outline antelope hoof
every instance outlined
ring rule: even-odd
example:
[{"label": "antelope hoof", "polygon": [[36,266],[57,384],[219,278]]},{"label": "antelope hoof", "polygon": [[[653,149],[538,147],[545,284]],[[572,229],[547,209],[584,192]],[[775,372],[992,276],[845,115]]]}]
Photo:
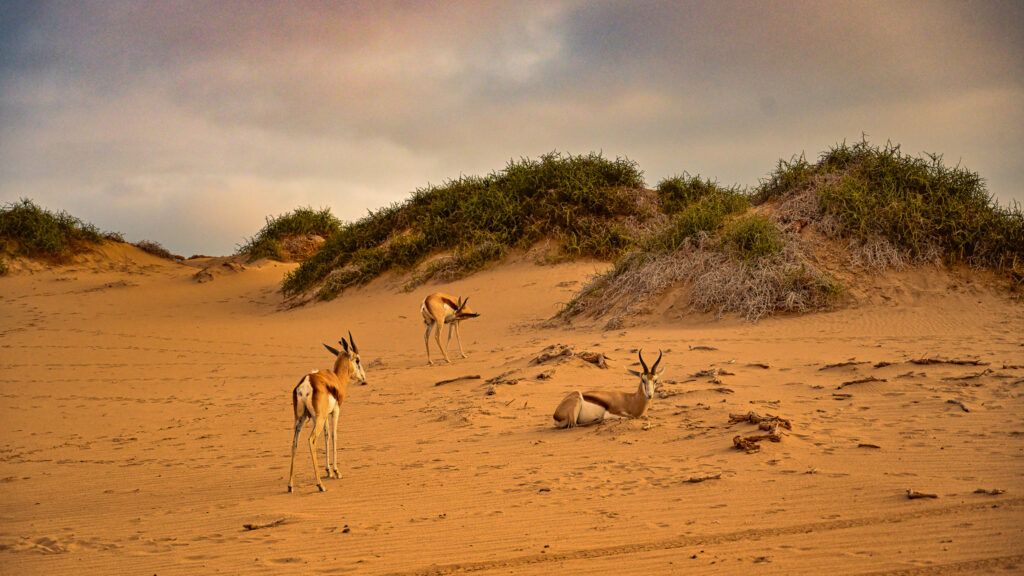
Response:
[{"label": "antelope hoof", "polygon": [[340,474],[338,470],[337,469],[333,469],[335,470],[332,470],[330,476],[334,478],[340,478]]},{"label": "antelope hoof", "polygon": [[293,487],[292,485],[288,485],[287,490],[288,493],[292,493],[293,491]]},{"label": "antelope hoof", "polygon": [[318,486],[320,492],[325,492],[326,490],[325,486],[321,483],[319,483]]}]

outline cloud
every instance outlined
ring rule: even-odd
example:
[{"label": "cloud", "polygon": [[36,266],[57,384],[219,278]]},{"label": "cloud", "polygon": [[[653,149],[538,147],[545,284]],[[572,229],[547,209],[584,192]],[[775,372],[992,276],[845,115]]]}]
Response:
[{"label": "cloud", "polygon": [[501,169],[509,159],[555,151],[628,156],[644,169],[649,183],[685,171],[741,185],[754,185],[783,158],[806,151],[810,157],[843,140],[899,141],[908,153],[937,152],[983,174],[1000,199],[1022,198],[1024,147],[1017,136],[1024,120],[1024,41],[1016,26],[1024,17],[1024,7],[1014,2],[789,3],[537,2],[514,3],[264,2],[106,2],[2,4],[0,22],[0,201],[30,196],[127,234],[168,234],[152,238],[179,252],[226,253],[261,227],[264,217],[306,205],[330,207],[342,219],[354,219],[432,182]]}]

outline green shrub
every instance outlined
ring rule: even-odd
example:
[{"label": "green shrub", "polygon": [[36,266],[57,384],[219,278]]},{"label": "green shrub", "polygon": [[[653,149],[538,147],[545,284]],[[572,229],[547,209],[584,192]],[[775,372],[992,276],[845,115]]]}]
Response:
[{"label": "green shrub", "polygon": [[[469,176],[416,190],[406,202],[388,206],[340,229],[328,239],[318,252],[286,276],[281,287],[286,296],[306,291],[323,282],[337,269],[356,270],[345,275],[344,285],[351,285],[349,274],[359,274],[362,283],[391,268],[411,269],[438,251],[453,251],[455,258],[446,264],[468,273],[503,255],[510,247],[526,248],[545,237],[556,236],[566,254],[612,258],[633,244],[630,234],[614,221],[621,218],[643,216],[635,197],[625,192],[645,185],[635,163],[626,159],[607,160],[599,154],[576,156],[553,152],[536,159],[511,160],[504,170],[484,176]],[[337,280],[330,281],[333,287],[324,294],[336,295]]]},{"label": "green shrub", "polygon": [[849,147],[845,142],[823,153],[817,163],[812,165],[800,158],[788,163],[780,161],[778,168],[754,193],[756,203],[809,188],[816,189],[822,213],[834,216],[839,223],[837,234],[867,243],[883,238],[914,259],[940,255],[950,262],[959,261],[1009,270],[1024,263],[1024,216],[1019,205],[1003,208],[994,201],[979,174],[958,166],[950,168],[943,164],[941,156],[933,154],[916,157],[904,155],[898,145],[873,146],[865,140]]},{"label": "green shrub", "polygon": [[280,242],[289,236],[314,235],[328,237],[338,232],[342,226],[340,222],[326,207],[316,211],[309,207],[300,207],[292,212],[272,217],[267,217],[265,226],[253,237],[248,240],[235,251],[237,255],[247,254],[250,260],[264,258],[283,260],[285,256]]},{"label": "green shrub", "polygon": [[714,181],[701,179],[699,175],[693,177],[684,172],[683,174],[662,180],[657,186],[657,190],[662,203],[662,209],[664,213],[671,215],[679,213],[696,202],[716,197],[737,197],[742,195],[738,188],[724,188]]},{"label": "green shrub", "polygon": [[743,193],[735,189],[718,189],[691,202],[674,215],[667,226],[660,232],[651,236],[642,243],[647,250],[669,252],[678,249],[688,239],[700,233],[714,233],[721,228],[729,216],[745,211],[749,206],[749,201]]},{"label": "green shrub", "polygon": [[748,262],[776,254],[781,251],[785,243],[781,233],[772,221],[762,215],[755,214],[737,219],[729,224],[723,232],[723,242],[728,249],[742,260]]},{"label": "green shrub", "polygon": [[9,203],[0,207],[0,237],[17,247],[16,254],[31,257],[41,257],[59,260],[85,248],[90,244],[101,243],[105,237],[94,225],[85,223],[63,211],[55,213],[41,208],[29,199],[22,199],[18,202]]}]

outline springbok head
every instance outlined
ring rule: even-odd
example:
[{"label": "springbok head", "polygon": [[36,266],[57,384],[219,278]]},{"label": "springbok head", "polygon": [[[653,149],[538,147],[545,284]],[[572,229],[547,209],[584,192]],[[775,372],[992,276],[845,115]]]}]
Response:
[{"label": "springbok head", "polygon": [[639,352],[639,359],[644,371],[640,372],[631,369],[627,369],[628,372],[641,378],[641,384],[644,394],[648,399],[652,399],[659,376],[664,372],[665,368],[657,369],[662,359],[662,351],[659,349],[659,356],[656,362],[649,368],[643,358],[641,349]]},{"label": "springbok head", "polygon": [[337,373],[339,362],[348,361],[349,377],[359,381],[363,386],[367,384],[365,372],[361,364],[359,353],[356,345],[350,331],[349,330],[347,342],[344,338],[338,341],[342,348],[342,352],[324,343],[325,348],[337,357],[335,365],[335,370]]},{"label": "springbok head", "polygon": [[459,297],[455,314],[457,320],[478,317],[479,313],[474,313],[468,306],[468,297],[465,298]]}]

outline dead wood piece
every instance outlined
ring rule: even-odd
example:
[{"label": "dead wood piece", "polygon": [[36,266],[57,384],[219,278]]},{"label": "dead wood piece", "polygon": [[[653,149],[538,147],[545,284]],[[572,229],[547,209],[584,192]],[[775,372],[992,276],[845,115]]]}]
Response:
[{"label": "dead wood piece", "polygon": [[876,363],[873,368],[882,368],[893,364],[892,362],[883,361]]},{"label": "dead wood piece", "polygon": [[572,356],[574,352],[571,347],[563,345],[558,345],[556,344],[545,348],[538,356],[531,360],[531,364],[541,364],[549,361],[553,359],[565,356]]},{"label": "dead wood piece", "polygon": [[743,436],[737,435],[733,440],[734,446],[738,449],[743,450],[747,453],[753,453],[760,450],[759,442],[765,440],[769,440],[773,442],[781,442],[781,436],[775,433],[768,433],[759,435]]},{"label": "dead wood piece", "polygon": [[483,378],[479,375],[467,375],[454,378],[438,381],[433,385],[438,386],[463,380],[474,380]]},{"label": "dead wood piece", "polygon": [[869,443],[860,443],[859,442],[858,447],[859,448],[881,449],[882,448],[878,445]]},{"label": "dead wood piece", "polygon": [[974,493],[979,494],[995,495],[999,495],[1005,493],[1005,490],[1001,489],[985,489],[979,488],[974,491]]},{"label": "dead wood piece", "polygon": [[547,380],[552,378],[555,374],[555,370],[551,369],[543,372],[537,375],[536,378],[538,380]]},{"label": "dead wood piece", "polygon": [[714,388],[709,388],[708,391],[716,392],[724,394],[730,394],[734,393],[734,390],[726,387],[716,387]]},{"label": "dead wood piece", "polygon": [[692,476],[685,481],[688,483],[698,483],[703,482],[708,480],[712,480],[721,479],[722,475],[720,471],[719,473],[701,476]]},{"label": "dead wood piece", "polygon": [[971,365],[977,366],[988,365],[988,363],[981,362],[980,360],[954,359],[949,359],[935,357],[931,358],[910,359],[910,363],[922,365],[942,364]]},{"label": "dead wood piece", "polygon": [[958,400],[954,399],[949,399],[946,403],[957,405],[965,412],[970,412],[970,411],[964,403]]},{"label": "dead wood piece", "polygon": [[744,422],[748,422],[754,424],[759,425],[763,422],[780,426],[788,430],[792,429],[790,421],[780,417],[771,415],[762,416],[752,411],[745,414],[729,414],[730,424]]},{"label": "dead wood piece", "polygon": [[769,364],[761,363],[748,363],[747,366],[765,369],[769,369],[770,365]]},{"label": "dead wood piece", "polygon": [[286,522],[286,517],[282,517],[269,522],[259,523],[247,523],[242,526],[247,530],[254,530],[273,527],[280,525]]},{"label": "dead wood piece", "polygon": [[844,393],[833,393],[832,395],[834,400],[846,400],[852,398],[853,396],[852,394]]},{"label": "dead wood piece", "polygon": [[574,355],[577,357],[589,363],[594,364],[600,368],[604,369],[608,369],[607,358],[603,353],[587,351],[582,351]]},{"label": "dead wood piece", "polygon": [[515,370],[509,370],[487,380],[486,383],[489,384],[509,384],[513,385],[518,383],[519,379],[517,378],[507,378],[511,375],[515,373]]},{"label": "dead wood piece", "polygon": [[938,494],[934,494],[919,492],[911,489],[907,489],[907,495],[908,499],[921,499],[925,498],[936,499],[938,498]]},{"label": "dead wood piece", "polygon": [[821,371],[836,368],[851,366],[856,365],[867,364],[870,362],[864,361],[860,361],[850,360],[848,361],[825,365],[818,369]]},{"label": "dead wood piece", "polygon": [[714,347],[708,346],[699,345],[697,346],[689,346],[689,351],[717,351],[718,349]]},{"label": "dead wood piece", "polygon": [[959,377],[946,377],[942,379],[945,381],[963,381],[970,380],[984,376],[992,373],[993,371],[987,368],[980,372]]},{"label": "dead wood piece", "polygon": [[872,376],[868,377],[845,382],[841,383],[836,389],[841,389],[847,386],[852,385],[865,383],[872,382],[887,382],[886,379],[879,378]]}]

